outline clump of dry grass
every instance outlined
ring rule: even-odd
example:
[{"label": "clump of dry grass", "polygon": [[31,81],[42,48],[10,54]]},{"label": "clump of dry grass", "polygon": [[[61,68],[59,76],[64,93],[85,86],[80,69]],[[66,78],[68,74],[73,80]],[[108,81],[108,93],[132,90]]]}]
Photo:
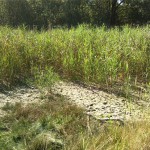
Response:
[{"label": "clump of dry grass", "polygon": [[[150,137],[149,139],[150,133],[149,129],[150,125],[149,122],[142,121],[140,122],[128,123],[123,127],[111,125],[106,124],[105,128],[101,127],[98,135],[87,138],[86,135],[80,137],[79,143],[75,144],[72,150],[82,149],[87,150],[121,150],[119,149],[126,150],[138,150],[140,149],[145,150],[149,150],[150,148]],[[77,147],[80,145],[81,148]]]}]

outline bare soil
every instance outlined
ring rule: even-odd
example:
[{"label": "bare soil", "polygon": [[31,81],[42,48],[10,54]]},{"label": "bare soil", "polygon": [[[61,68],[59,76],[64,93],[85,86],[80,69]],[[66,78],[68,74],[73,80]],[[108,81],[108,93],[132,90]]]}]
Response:
[{"label": "bare soil", "polygon": [[[128,120],[132,120],[149,119],[150,117],[149,111],[150,105],[150,100],[148,97],[145,101],[137,98],[137,100],[130,100],[112,93],[105,92],[101,90],[93,88],[85,87],[81,86],[81,85],[70,82],[62,82],[62,81],[57,83],[51,88],[51,92],[55,94],[59,94],[66,97],[67,100],[76,105],[83,108],[87,114],[92,116],[98,119],[115,119]],[[7,104],[14,104],[18,102],[21,102],[22,104],[35,103],[40,103],[44,100],[42,100],[43,91],[40,90],[35,88],[20,87],[10,91],[0,91],[0,116],[4,116],[5,112],[2,108]],[[44,94],[48,93],[48,91],[44,91]],[[141,105],[142,102],[145,105]],[[141,103],[136,103],[139,101]]]}]

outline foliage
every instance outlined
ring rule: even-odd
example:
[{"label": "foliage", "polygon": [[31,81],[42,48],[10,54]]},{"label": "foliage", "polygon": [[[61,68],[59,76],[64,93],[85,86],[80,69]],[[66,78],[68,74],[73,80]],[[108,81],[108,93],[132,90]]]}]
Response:
[{"label": "foliage", "polygon": [[126,26],[121,29],[117,28],[109,30],[105,27],[99,28],[93,28],[86,26],[82,25],[77,28],[67,29],[57,29],[46,31],[48,32],[43,31],[39,32],[35,30],[36,31],[28,31],[23,28],[13,29],[5,27],[0,28],[0,76],[0,81],[4,83],[8,83],[12,84],[21,81],[25,82],[29,78],[37,79],[41,79],[41,84],[45,79],[49,82],[48,80],[55,75],[53,71],[58,73],[62,77],[76,81],[91,82],[102,84],[112,85],[117,82],[120,82],[125,84],[133,82],[139,82],[150,83],[150,72],[149,68],[150,64],[150,45],[149,26],[145,27],[129,28],[131,27]]},{"label": "foliage", "polygon": [[87,23],[95,25],[101,25],[106,24],[104,25],[111,26],[129,24],[140,24],[140,25],[148,23],[150,20],[149,12],[150,4],[149,0],[119,0],[121,1],[115,0],[75,0],[77,1],[71,0],[0,0],[0,24],[5,25],[18,26],[23,24],[28,26],[30,28],[39,28],[37,29],[45,28],[45,29],[57,26],[69,26],[67,27],[75,26],[79,24]]}]

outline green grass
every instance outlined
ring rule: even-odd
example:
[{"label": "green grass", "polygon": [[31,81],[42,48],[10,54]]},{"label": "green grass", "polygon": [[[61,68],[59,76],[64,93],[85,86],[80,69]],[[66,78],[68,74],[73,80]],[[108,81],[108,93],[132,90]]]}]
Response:
[{"label": "green grass", "polygon": [[[46,78],[42,79],[42,83],[48,77],[50,72],[50,76],[53,74],[53,71],[58,73],[62,77],[76,81],[91,82],[100,84],[111,85],[117,82],[125,84],[132,82],[137,83],[135,82],[150,83],[150,44],[149,26],[136,28],[131,28],[127,26],[123,27],[121,31],[117,28],[107,30],[105,27],[97,28],[90,28],[86,26],[82,25],[77,28],[67,29],[55,29],[47,31],[28,31],[23,28],[14,29],[6,27],[0,27],[0,82],[10,85],[20,81],[24,82],[28,79],[32,79],[36,78],[41,79],[46,71]],[[49,82],[51,82],[51,77],[50,77]],[[47,73],[47,70],[51,70]]]},{"label": "green grass", "polygon": [[[130,84],[137,83],[150,83],[150,43],[149,26],[145,27],[133,28],[126,26],[121,29],[116,28],[107,30],[105,27],[97,28],[92,28],[82,25],[77,28],[67,29],[55,29],[41,32],[34,30],[30,31],[23,28],[13,29],[9,27],[0,27],[0,84],[11,86],[20,83],[28,83],[40,86],[49,86],[60,78],[59,77],[71,80],[110,86],[116,83],[120,83],[126,87],[124,88],[128,91]],[[36,104],[25,106],[18,104],[14,106],[8,104],[2,109],[9,112],[8,115],[0,119],[0,150],[57,150],[61,149],[68,150],[136,150],[141,149],[146,150],[150,150],[150,125],[148,121],[143,122],[127,123],[123,126],[115,125],[114,123],[102,124],[92,119],[89,122],[89,118],[83,113],[83,110],[66,102],[63,98],[55,95],[49,95],[48,100],[41,104]]]},{"label": "green grass", "polygon": [[91,118],[90,119],[84,114],[83,110],[69,103],[63,98],[57,95],[47,95],[47,99],[41,104],[35,104],[31,105],[23,106],[19,103],[9,109],[4,109],[7,111],[9,110],[9,114],[0,119],[0,149],[3,150],[109,150],[146,150],[150,150],[150,125],[148,121],[130,123],[126,122],[124,127],[114,122],[110,122],[103,124]]}]

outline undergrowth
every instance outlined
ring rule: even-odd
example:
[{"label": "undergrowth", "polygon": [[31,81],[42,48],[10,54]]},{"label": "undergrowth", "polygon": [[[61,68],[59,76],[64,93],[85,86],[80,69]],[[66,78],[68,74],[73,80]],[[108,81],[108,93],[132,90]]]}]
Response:
[{"label": "undergrowth", "polygon": [[141,122],[127,123],[123,126],[119,125],[114,122],[110,122],[103,124],[98,121],[88,117],[84,114],[83,110],[65,101],[61,96],[55,95],[50,94],[45,97],[45,101],[40,104],[32,104],[24,106],[19,103],[11,107],[5,106],[5,110],[8,114],[2,118],[0,118],[0,149],[3,150],[67,150],[129,150],[150,150],[150,126],[149,122]]}]

